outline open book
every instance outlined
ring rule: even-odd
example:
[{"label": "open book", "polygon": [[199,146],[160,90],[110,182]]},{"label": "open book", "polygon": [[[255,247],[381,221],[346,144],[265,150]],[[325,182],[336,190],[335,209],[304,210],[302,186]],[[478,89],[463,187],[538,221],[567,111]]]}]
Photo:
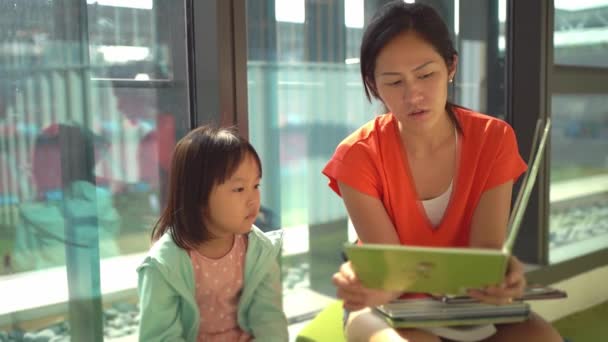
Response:
[{"label": "open book", "polygon": [[536,127],[528,169],[526,173],[509,219],[507,239],[502,249],[420,247],[396,245],[372,244],[354,245],[349,243],[345,244],[345,251],[358,277],[366,287],[397,291],[420,292],[438,294],[457,295],[464,294],[468,289],[501,283],[506,273],[509,258],[518,233],[541,162],[551,124],[549,119],[543,124],[544,119],[539,119]]}]

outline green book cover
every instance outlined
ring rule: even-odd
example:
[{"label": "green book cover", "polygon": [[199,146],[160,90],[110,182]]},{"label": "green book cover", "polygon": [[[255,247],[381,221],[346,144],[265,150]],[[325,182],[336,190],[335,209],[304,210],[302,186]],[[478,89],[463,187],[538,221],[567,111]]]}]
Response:
[{"label": "green book cover", "polygon": [[365,287],[397,291],[420,292],[439,294],[464,294],[468,288],[478,288],[491,284],[497,284],[502,282],[506,269],[508,255],[496,250],[461,248],[431,248],[367,244],[358,246],[346,244],[345,251],[358,277]]}]

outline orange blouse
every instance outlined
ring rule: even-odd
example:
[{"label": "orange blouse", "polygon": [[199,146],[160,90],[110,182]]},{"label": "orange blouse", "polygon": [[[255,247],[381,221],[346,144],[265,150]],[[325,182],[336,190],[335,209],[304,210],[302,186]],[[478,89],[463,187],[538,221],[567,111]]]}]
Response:
[{"label": "orange blouse", "polygon": [[402,152],[397,121],[392,114],[381,115],[364,125],[341,142],[322,172],[329,178],[329,186],[339,195],[338,180],[365,194],[375,197],[381,200],[398,234],[401,244],[424,246],[450,247],[469,246],[470,227],[473,214],[484,191],[518,178],[528,168],[519,153],[516,139],[513,129],[502,120],[461,108],[454,108],[456,116],[463,130],[461,140],[460,154],[451,198],[441,223],[435,228],[431,225],[418,198],[411,178],[407,159]]}]

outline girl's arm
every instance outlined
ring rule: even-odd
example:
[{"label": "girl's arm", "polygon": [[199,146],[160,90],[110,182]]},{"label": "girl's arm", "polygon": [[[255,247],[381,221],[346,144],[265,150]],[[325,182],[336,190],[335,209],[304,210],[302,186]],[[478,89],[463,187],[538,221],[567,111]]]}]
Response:
[{"label": "girl's arm", "polygon": [[282,307],[282,289],[279,264],[276,260],[273,260],[270,267],[261,283],[256,289],[248,314],[251,333],[256,341],[283,342],[288,340],[287,320]]},{"label": "girl's arm", "polygon": [[139,326],[139,341],[185,341],[183,328],[179,314],[179,306],[178,295],[166,281],[157,270],[152,267],[144,267],[139,270],[139,281],[138,285],[140,309],[141,315]]}]

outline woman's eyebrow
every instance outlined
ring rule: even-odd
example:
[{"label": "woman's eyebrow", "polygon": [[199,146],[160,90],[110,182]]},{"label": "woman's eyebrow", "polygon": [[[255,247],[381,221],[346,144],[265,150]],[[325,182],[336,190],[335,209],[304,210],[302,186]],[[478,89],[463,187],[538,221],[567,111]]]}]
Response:
[{"label": "woman's eyebrow", "polygon": [[434,61],[430,61],[426,62],[418,66],[411,70],[413,71],[417,71],[425,67],[430,64],[434,63]]},{"label": "woman's eyebrow", "polygon": [[[386,71],[378,74],[377,76],[400,76],[401,74],[400,72],[390,71]],[[417,71],[431,64],[436,63],[433,61],[428,61],[412,69],[412,71]]]}]

